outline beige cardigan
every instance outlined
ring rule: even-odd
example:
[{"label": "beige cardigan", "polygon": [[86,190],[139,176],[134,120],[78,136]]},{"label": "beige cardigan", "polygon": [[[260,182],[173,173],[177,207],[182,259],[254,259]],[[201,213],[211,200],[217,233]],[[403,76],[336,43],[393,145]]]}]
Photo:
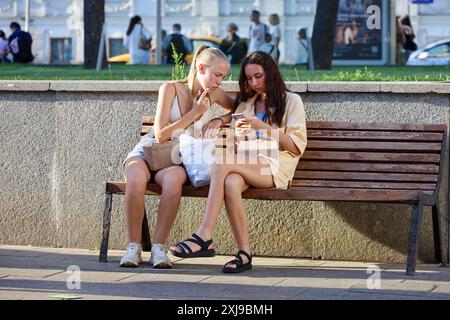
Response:
[{"label": "beige cardigan", "polygon": [[[307,144],[307,138],[305,112],[303,102],[301,98],[298,94],[287,92],[285,113],[282,120],[281,128],[284,128],[284,133],[288,135],[293,141],[301,152],[300,157],[288,151],[279,146],[278,160],[262,154],[258,156],[266,160],[270,166],[276,188],[285,189],[289,187],[295,173],[299,158],[303,155]],[[239,104],[235,113],[242,113],[247,117],[255,117],[254,106],[257,95],[246,101]],[[231,128],[236,127],[234,118],[231,123]],[[272,127],[277,128],[276,123]]]}]

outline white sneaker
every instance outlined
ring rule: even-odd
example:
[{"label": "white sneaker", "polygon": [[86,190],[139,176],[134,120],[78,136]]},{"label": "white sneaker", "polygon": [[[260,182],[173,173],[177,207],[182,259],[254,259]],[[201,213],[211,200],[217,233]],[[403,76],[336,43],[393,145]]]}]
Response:
[{"label": "white sneaker", "polygon": [[163,244],[153,244],[151,250],[151,255],[149,263],[155,268],[173,268],[172,263],[166,254],[166,251]]},{"label": "white sneaker", "polygon": [[132,242],[128,244],[127,250],[125,254],[121,259],[120,263],[120,267],[138,267],[139,263],[143,262],[141,256],[142,248],[141,244],[140,244]]}]

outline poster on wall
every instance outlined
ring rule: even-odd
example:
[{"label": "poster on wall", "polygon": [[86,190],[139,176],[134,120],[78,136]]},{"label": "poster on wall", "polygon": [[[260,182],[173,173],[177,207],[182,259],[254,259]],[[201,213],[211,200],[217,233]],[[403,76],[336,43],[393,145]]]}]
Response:
[{"label": "poster on wall", "polygon": [[388,13],[387,0],[340,0],[336,26],[335,43],[333,55],[333,65],[380,65],[386,63],[386,44],[383,40],[387,35],[388,21],[387,17]]}]

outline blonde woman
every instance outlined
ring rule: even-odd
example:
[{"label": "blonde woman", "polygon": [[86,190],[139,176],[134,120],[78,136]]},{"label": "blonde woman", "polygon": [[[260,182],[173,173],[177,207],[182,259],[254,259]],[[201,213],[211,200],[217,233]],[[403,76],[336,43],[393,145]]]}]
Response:
[{"label": "blonde woman", "polygon": [[[155,268],[171,268],[172,264],[166,253],[164,246],[169,234],[179,208],[182,186],[187,178],[186,172],[182,166],[176,165],[165,168],[155,172],[150,172],[144,159],[143,147],[151,146],[155,142],[161,143],[169,140],[185,129],[191,129],[193,122],[199,120],[205,121],[206,112],[213,103],[217,103],[229,112],[232,108],[234,100],[219,87],[230,67],[227,57],[218,49],[202,45],[197,50],[194,56],[187,79],[183,81],[164,83],[159,90],[157,108],[154,126],[154,134],[146,134],[124,160],[124,173],[127,183],[125,198],[125,213],[129,242],[126,253],[120,261],[120,267],[137,267],[141,261],[141,229],[144,211],[144,193],[151,176],[162,189],[157,216],[156,226],[152,243],[150,263]],[[204,126],[206,130],[219,128],[223,121],[219,119],[213,119]]]}]

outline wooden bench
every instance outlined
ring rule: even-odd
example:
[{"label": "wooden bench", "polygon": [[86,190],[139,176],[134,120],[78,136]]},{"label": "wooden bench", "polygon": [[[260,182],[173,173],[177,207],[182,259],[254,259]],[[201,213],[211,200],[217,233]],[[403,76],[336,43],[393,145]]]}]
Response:
[{"label": "wooden bench", "polygon": [[[402,203],[409,203],[411,207],[411,218],[407,259],[406,274],[413,275],[416,268],[418,234],[424,205],[432,206],[432,214],[435,254],[436,261],[441,262],[447,256],[443,249],[441,237],[445,233],[439,219],[439,198],[438,193],[442,176],[447,130],[447,125],[420,124],[354,123],[307,121],[308,139],[307,149],[298,164],[297,171],[289,189],[248,189],[242,196],[246,199],[327,201]],[[112,194],[124,194],[127,183],[118,181],[107,181],[106,186],[106,200],[103,218],[103,233],[99,260],[106,263],[111,217]],[[183,188],[182,197],[208,197],[208,186],[197,188],[187,184]],[[151,245],[147,218],[144,213],[143,230],[143,250],[149,251]],[[160,195],[162,189],[154,183],[148,183],[146,195]],[[144,117],[142,126],[141,135],[145,134],[151,129],[153,117]]]}]

